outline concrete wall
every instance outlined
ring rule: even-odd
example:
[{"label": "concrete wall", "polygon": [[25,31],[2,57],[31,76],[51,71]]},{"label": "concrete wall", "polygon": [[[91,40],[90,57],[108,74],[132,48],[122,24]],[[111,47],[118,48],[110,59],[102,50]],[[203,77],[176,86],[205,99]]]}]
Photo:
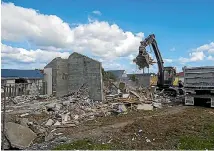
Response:
[{"label": "concrete wall", "polygon": [[90,98],[94,100],[101,101],[103,100],[103,85],[102,80],[101,63],[99,62],[82,55],[74,52],[74,53],[69,56],[68,61],[68,91],[71,92],[78,90],[85,82],[88,85],[89,89],[89,94]]},{"label": "concrete wall", "polygon": [[54,59],[44,67],[45,69],[48,68],[52,68],[52,87],[53,95],[56,91],[56,84],[57,70],[57,58]]},{"label": "concrete wall", "polygon": [[138,79],[138,84],[143,87],[149,87],[150,86],[151,76],[150,74],[141,74],[143,75],[139,74],[141,75],[136,74],[136,78]]},{"label": "concrete wall", "polygon": [[67,94],[68,92],[68,63],[67,61],[69,60],[65,59],[59,59],[57,62],[57,77],[56,79],[57,83],[56,92],[57,96],[62,96]]},{"label": "concrete wall", "polygon": [[[134,82],[130,82],[129,80],[129,84],[134,85],[139,87],[140,86],[145,87],[149,87],[151,83],[151,74],[135,74],[135,76],[137,80]],[[128,78],[129,78],[134,74],[128,74]]]},{"label": "concrete wall", "polygon": [[48,95],[52,95],[53,92],[52,87],[52,79],[53,81],[52,76],[52,68],[45,68],[44,71],[45,76],[44,74],[44,80],[47,84],[47,93]]},{"label": "concrete wall", "polygon": [[68,64],[67,59],[63,59],[59,57],[58,57],[54,59],[49,63],[49,64],[44,67],[47,68],[52,68],[52,86],[53,94],[55,94],[59,97],[64,95],[68,93]]}]

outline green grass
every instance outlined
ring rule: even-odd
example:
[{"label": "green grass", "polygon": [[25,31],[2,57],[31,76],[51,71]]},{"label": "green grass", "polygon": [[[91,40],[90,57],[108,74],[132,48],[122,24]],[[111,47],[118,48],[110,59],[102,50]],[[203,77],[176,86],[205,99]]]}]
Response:
[{"label": "green grass", "polygon": [[210,149],[214,149],[214,139],[208,138],[203,138],[191,136],[184,136],[186,137],[181,137],[179,145],[178,149],[179,147],[179,149],[190,150],[199,150]]},{"label": "green grass", "polygon": [[190,149],[191,150],[195,150],[214,149],[214,125],[209,124],[204,127],[205,132],[204,130],[204,134],[206,135],[202,136],[182,136],[180,139],[178,149],[182,149],[186,150]]},{"label": "green grass", "polygon": [[93,142],[89,140],[79,140],[72,143],[68,144],[62,144],[54,148],[53,150],[110,150],[111,148],[110,144],[98,144]]}]

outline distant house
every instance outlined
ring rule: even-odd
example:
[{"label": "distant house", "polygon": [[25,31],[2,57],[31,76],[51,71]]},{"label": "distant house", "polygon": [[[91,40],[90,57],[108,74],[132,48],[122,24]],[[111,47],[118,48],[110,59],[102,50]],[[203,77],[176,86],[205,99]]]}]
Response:
[{"label": "distant house", "polygon": [[177,73],[177,75],[178,79],[182,81],[183,83],[184,81],[184,72],[181,72]]},{"label": "distant house", "polygon": [[1,69],[1,83],[2,85],[6,85],[18,83],[33,83],[38,84],[43,82],[43,75],[40,70],[26,70],[10,69]]}]

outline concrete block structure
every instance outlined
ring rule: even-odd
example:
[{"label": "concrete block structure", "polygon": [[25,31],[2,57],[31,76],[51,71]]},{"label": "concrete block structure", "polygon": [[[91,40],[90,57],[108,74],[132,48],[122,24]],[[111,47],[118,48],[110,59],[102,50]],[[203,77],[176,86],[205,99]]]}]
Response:
[{"label": "concrete block structure", "polygon": [[[68,61],[67,59],[63,59],[59,57],[58,57],[54,59],[49,63],[45,66],[45,70],[47,68],[52,68],[52,88],[53,94],[55,94],[57,96],[62,96],[68,93]],[[47,81],[47,85],[48,83],[50,81]]]},{"label": "concrete block structure", "polygon": [[69,56],[68,61],[68,91],[70,92],[78,90],[83,84],[87,84],[89,89],[89,96],[94,100],[98,101],[103,100],[103,89],[102,74],[101,70],[102,66],[100,62],[97,61],[85,56],[75,52]]},{"label": "concrete block structure", "polygon": [[130,77],[134,75],[136,77],[136,81],[135,82],[136,86],[148,87],[152,84],[151,81],[151,74],[150,73],[147,73],[143,74],[127,74],[128,78],[132,78]]},{"label": "concrete block structure", "polygon": [[[59,97],[71,92],[77,91],[84,83],[88,86],[89,93],[89,97],[94,100],[98,101],[102,101],[104,99],[103,92],[103,88],[102,73],[101,69],[102,67],[101,63],[88,57],[78,53],[75,52],[70,55],[68,59],[63,59],[59,57],[56,58],[52,60],[49,64],[45,66],[45,69],[49,68],[52,68],[52,86],[53,95],[55,91],[55,95]],[[49,69],[48,70],[44,70],[47,71],[51,69]],[[48,85],[48,80],[47,83]]]}]

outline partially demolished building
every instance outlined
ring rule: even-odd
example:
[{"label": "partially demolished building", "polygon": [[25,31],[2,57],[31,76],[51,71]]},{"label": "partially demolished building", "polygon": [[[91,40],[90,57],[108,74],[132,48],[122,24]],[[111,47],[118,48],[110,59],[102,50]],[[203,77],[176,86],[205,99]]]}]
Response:
[{"label": "partially demolished building", "polygon": [[89,97],[94,100],[96,101],[100,101],[104,99],[103,96],[103,89],[102,74],[101,70],[102,66],[100,62],[97,61],[78,53],[75,52],[70,55],[68,59],[63,59],[59,57],[53,59],[50,63],[45,66],[44,72],[45,74],[45,78],[44,78],[47,83],[48,89],[48,94],[53,94],[57,96],[62,96],[74,91],[78,90],[83,84],[86,84],[89,90]]}]

